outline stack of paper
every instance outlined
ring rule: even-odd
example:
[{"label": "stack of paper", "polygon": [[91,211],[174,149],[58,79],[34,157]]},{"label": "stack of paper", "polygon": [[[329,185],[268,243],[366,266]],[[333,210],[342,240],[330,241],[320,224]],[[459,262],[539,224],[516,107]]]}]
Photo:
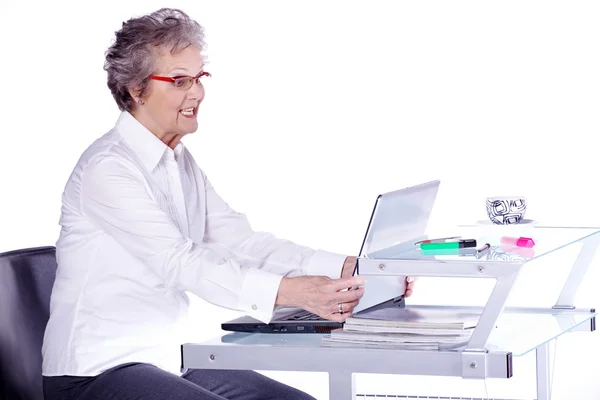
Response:
[{"label": "stack of paper", "polygon": [[458,347],[467,343],[478,321],[480,314],[461,313],[448,308],[421,307],[407,308],[392,307],[349,317],[346,321],[342,329],[335,330],[323,338],[322,345],[327,346],[337,346],[360,345],[360,347],[392,348],[407,348],[423,350],[433,350]]}]

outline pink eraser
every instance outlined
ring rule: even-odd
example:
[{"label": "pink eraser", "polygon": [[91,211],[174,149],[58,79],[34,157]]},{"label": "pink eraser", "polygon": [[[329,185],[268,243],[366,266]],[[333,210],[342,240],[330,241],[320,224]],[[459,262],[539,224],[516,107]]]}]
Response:
[{"label": "pink eraser", "polygon": [[533,239],[524,237],[520,237],[517,241],[516,244],[516,246],[520,247],[531,248],[535,245],[535,243]]},{"label": "pink eraser", "polygon": [[534,240],[530,238],[522,237],[517,238],[511,237],[502,237],[501,239],[501,243],[506,244],[512,245],[520,247],[530,248],[534,246],[535,244]]}]

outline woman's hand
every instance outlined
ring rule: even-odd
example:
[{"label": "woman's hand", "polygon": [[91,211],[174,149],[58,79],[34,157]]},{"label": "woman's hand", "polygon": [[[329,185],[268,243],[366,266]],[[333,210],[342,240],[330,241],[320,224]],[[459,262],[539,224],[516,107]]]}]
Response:
[{"label": "woman's hand", "polygon": [[298,307],[318,315],[325,319],[342,322],[350,315],[364,293],[364,288],[346,290],[350,288],[364,285],[364,278],[358,276],[348,278],[334,279],[324,276],[301,276],[290,278],[283,278],[280,285],[276,301],[276,305]]}]

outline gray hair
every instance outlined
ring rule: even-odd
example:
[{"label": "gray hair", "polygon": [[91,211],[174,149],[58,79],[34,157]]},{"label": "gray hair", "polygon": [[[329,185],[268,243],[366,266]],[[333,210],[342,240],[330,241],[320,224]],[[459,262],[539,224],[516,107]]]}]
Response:
[{"label": "gray hair", "polygon": [[116,32],[116,38],[105,54],[104,70],[108,73],[107,84],[121,111],[131,111],[135,106],[135,102],[129,92],[129,88],[135,91],[138,96],[143,97],[147,90],[149,83],[148,76],[153,74],[158,53],[156,48],[165,46],[170,49],[172,55],[191,45],[198,46],[201,50],[205,48],[204,28],[182,11],[177,9],[163,8],[150,14],[137,18],[133,18],[123,23],[121,30]]}]

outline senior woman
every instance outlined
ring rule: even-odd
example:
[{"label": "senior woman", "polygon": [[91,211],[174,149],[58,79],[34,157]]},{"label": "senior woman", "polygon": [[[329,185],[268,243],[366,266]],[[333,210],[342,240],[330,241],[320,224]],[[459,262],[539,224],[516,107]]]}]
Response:
[{"label": "senior woman", "polygon": [[78,161],[66,185],[60,219],[61,231],[56,245],[58,268],[50,304],[50,316],[43,343],[44,394],[46,399],[230,399],[308,399],[313,397],[252,371],[193,370],[180,375],[179,324],[186,316],[189,292],[219,306],[239,310],[268,323],[276,306],[297,306],[335,321],[343,321],[358,303],[364,289],[342,290],[363,284],[362,278],[351,276],[355,258],[308,248],[252,230],[244,215],[236,212],[219,196],[180,139],[198,129],[197,116],[205,94],[202,80],[211,75],[204,68],[202,27],[179,10],[165,9],[125,22],[106,54],[105,69],[108,74],[108,85],[121,113],[114,128],[90,145]]}]

